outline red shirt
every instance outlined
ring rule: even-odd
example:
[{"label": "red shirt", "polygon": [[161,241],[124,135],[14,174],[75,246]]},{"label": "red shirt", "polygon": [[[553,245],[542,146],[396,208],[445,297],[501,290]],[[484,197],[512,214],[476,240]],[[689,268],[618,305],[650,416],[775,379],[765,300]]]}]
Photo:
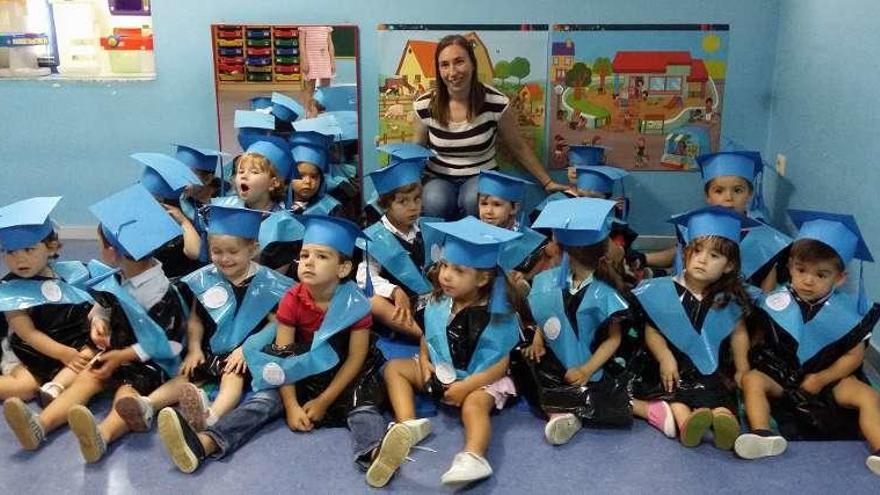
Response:
[{"label": "red shirt", "polygon": [[[276,318],[279,323],[293,327],[296,333],[295,341],[305,343],[311,343],[315,334],[323,321],[326,311],[317,306],[305,284],[298,284],[286,292],[279,305]],[[372,325],[372,314],[368,314],[348,329],[350,330],[368,330]]]}]

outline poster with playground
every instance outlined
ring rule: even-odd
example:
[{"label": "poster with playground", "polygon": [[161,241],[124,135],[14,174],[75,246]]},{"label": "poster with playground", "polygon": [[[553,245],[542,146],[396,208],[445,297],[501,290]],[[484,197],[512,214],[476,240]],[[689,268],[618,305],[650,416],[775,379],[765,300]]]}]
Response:
[{"label": "poster with playground", "polygon": [[696,170],[695,156],[719,150],[729,36],[728,25],[555,25],[551,34],[550,61],[549,66],[550,168],[567,167],[567,146],[574,144],[598,144],[607,147],[606,160],[608,164],[634,171]]},{"label": "poster with playground", "polygon": [[[437,78],[434,62],[435,47],[442,37],[451,34],[461,34],[473,43],[477,60],[479,80],[506,93],[511,101],[510,110],[515,111],[520,131],[542,161],[546,158],[546,108],[548,25],[387,25],[379,26],[379,126],[378,144],[410,141],[413,137],[413,122],[415,115],[412,109],[412,100],[435,87]],[[512,162],[504,147],[500,145],[497,159],[502,169],[509,168]]]}]

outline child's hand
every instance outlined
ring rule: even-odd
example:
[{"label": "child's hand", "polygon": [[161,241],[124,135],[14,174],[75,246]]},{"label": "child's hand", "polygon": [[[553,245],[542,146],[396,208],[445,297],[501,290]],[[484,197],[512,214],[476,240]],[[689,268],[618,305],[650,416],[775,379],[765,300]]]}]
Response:
[{"label": "child's hand", "polygon": [[91,358],[90,352],[86,349],[84,352],[78,351],[74,348],[68,346],[65,350],[61,360],[66,367],[77,373],[83,370],[86,366]]},{"label": "child's hand", "polygon": [[680,379],[677,363],[674,358],[671,357],[660,362],[660,368],[661,382],[664,390],[670,393],[674,391]]},{"label": "child's hand", "polygon": [[90,326],[90,337],[92,341],[99,349],[104,350],[110,347],[110,326],[108,321],[103,318],[96,317],[91,319]]},{"label": "child's hand", "polygon": [[303,405],[302,409],[306,414],[312,423],[319,423],[323,418],[329,405],[319,396]]},{"label": "child's hand", "polygon": [[589,378],[589,376],[582,368],[578,367],[568,369],[564,377],[565,381],[571,385],[578,386],[582,386],[586,384]]},{"label": "child's hand", "polygon": [[536,362],[540,362],[542,357],[546,354],[546,349],[543,338],[539,331],[536,328],[535,335],[530,345],[523,349],[522,353],[526,359]]},{"label": "child's hand", "polygon": [[411,303],[409,298],[404,291],[400,287],[396,287],[392,294],[394,301],[395,309],[391,320],[402,325],[414,324],[411,308]]},{"label": "child's hand", "polygon": [[821,382],[816,374],[807,374],[804,378],[800,385],[800,389],[810,394],[815,395],[819,393],[824,386]]},{"label": "child's hand", "polygon": [[226,364],[223,371],[225,373],[243,374],[247,368],[243,353],[242,347],[240,346],[230,353],[226,360]]},{"label": "child's hand", "polygon": [[122,365],[124,361],[120,352],[115,350],[104,352],[99,359],[94,362],[92,372],[99,380],[108,380],[118,368]]},{"label": "child's hand", "polygon": [[188,352],[180,367],[179,374],[180,376],[191,377],[196,368],[200,365],[205,362],[205,356],[200,347],[189,351]]},{"label": "child's hand", "polygon": [[443,396],[442,402],[459,408],[467,396],[470,392],[463,384],[461,381],[456,381],[449,385],[446,389]]},{"label": "child's hand", "polygon": [[167,204],[162,205],[171,217],[176,223],[181,224],[186,221],[188,221],[188,219],[183,213],[181,209],[175,206]]},{"label": "child's hand", "polygon": [[422,383],[426,385],[429,381],[435,370],[429,359],[425,358],[420,355],[419,362],[420,369],[422,377]]},{"label": "child's hand", "polygon": [[302,407],[296,407],[286,412],[286,421],[289,428],[293,431],[307,432],[312,430],[314,426],[306,413]]}]

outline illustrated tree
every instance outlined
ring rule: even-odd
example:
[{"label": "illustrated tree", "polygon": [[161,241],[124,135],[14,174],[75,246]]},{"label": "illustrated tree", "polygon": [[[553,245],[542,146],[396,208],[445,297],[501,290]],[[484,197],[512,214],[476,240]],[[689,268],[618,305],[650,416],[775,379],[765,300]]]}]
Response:
[{"label": "illustrated tree", "polygon": [[611,60],[606,57],[597,57],[593,64],[592,71],[599,76],[599,86],[598,91],[600,94],[605,92],[605,78],[613,73]]},{"label": "illustrated tree", "polygon": [[577,62],[566,72],[565,81],[566,86],[574,88],[574,95],[575,99],[581,99],[582,97],[584,87],[589,85],[592,77],[592,71],[587,65],[581,62]]},{"label": "illustrated tree", "polygon": [[518,78],[518,84],[522,85],[522,80],[527,77],[530,73],[530,63],[527,59],[520,57],[515,57],[510,63],[509,74],[510,76]]},{"label": "illustrated tree", "polygon": [[503,84],[509,76],[510,78],[510,69],[511,65],[509,61],[504,60],[500,60],[495,64],[494,69],[494,74],[495,78],[500,79]]}]

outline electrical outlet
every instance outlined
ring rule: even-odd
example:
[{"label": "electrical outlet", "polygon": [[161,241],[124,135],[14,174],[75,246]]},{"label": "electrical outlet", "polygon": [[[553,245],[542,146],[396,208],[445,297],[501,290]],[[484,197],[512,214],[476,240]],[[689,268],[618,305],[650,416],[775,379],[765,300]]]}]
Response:
[{"label": "electrical outlet", "polygon": [[786,156],[782,154],[777,154],[776,159],[776,171],[779,176],[785,176],[786,172],[787,160]]}]

